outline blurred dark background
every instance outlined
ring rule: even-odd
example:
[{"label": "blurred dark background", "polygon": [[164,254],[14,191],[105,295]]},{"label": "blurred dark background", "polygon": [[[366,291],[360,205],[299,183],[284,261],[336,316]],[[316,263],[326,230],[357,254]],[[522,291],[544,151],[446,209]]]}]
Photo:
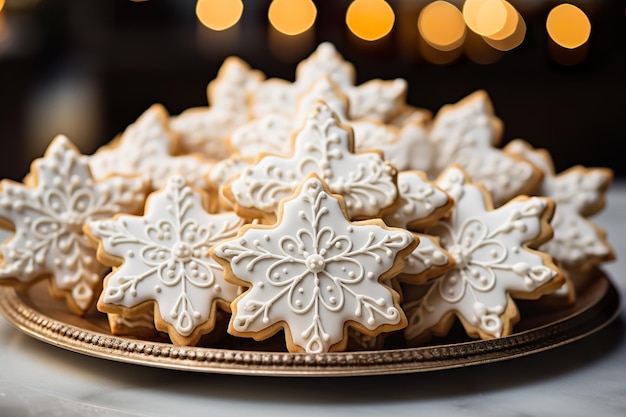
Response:
[{"label": "blurred dark background", "polygon": [[362,41],[349,32],[345,24],[345,12],[351,0],[315,1],[319,13],[314,28],[290,40],[268,26],[267,11],[270,0],[247,0],[240,23],[224,32],[215,32],[199,24],[195,14],[195,0],[6,0],[0,19],[0,178],[20,179],[27,173],[31,159],[42,155],[49,141],[58,133],[66,134],[85,153],[90,153],[122,131],[153,103],[161,103],[174,115],[190,107],[207,105],[206,88],[226,56],[237,55],[268,76],[293,80],[296,63],[308,56],[321,41],[332,41],[344,58],[356,65],[358,84],[373,78],[405,78],[409,83],[408,103],[436,112],[443,104],[455,102],[479,88],[488,91],[498,115],[505,123],[504,143],[518,137],[551,151],[558,171],[575,164],[612,167],[618,177],[626,177],[626,125],[626,2],[613,0],[568,1],[584,10],[593,25],[585,59],[554,57],[545,26],[547,13],[562,1],[510,1],[522,15],[528,27],[524,43],[510,52],[482,51],[480,45],[444,66],[428,62],[420,52],[416,22],[420,10],[428,1],[388,0],[396,12],[396,23],[391,34],[376,42]]}]

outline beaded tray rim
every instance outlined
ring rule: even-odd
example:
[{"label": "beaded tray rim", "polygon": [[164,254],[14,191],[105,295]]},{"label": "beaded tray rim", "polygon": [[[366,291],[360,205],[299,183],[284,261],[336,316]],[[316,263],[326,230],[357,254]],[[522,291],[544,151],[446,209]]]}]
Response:
[{"label": "beaded tray rim", "polygon": [[489,363],[529,355],[570,343],[592,334],[607,326],[618,316],[621,306],[620,294],[606,274],[601,271],[585,290],[584,294],[565,316],[555,318],[547,309],[534,327],[499,339],[440,344],[422,347],[367,351],[312,354],[197,347],[181,347],[166,343],[116,336],[86,328],[85,318],[76,317],[67,321],[52,318],[49,304],[36,305],[30,300],[28,291],[23,292],[10,287],[0,287],[0,313],[15,327],[26,334],[49,344],[92,357],[146,366],[195,372],[248,375],[279,376],[350,376],[395,374],[434,371]]}]

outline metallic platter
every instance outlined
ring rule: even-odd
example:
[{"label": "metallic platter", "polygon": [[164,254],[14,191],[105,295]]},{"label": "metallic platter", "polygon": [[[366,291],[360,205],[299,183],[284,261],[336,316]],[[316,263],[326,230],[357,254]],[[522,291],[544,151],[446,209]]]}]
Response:
[{"label": "metallic platter", "polygon": [[601,270],[580,294],[574,306],[558,307],[544,299],[537,301],[518,301],[522,319],[515,328],[516,334],[493,340],[470,340],[458,335],[435,340],[428,346],[411,348],[396,344],[390,339],[390,346],[380,350],[319,354],[287,353],[281,345],[279,336],[263,343],[227,337],[224,341],[212,342],[212,347],[179,347],[168,343],[166,339],[145,340],[110,335],[107,316],[94,310],[84,317],[78,317],[69,313],[62,302],[49,296],[44,281],[25,291],[18,291],[11,287],[0,287],[0,313],[19,330],[46,343],[79,353],[104,359],[154,367],[195,372],[249,375],[280,376],[346,376],[394,374],[433,371],[482,364],[515,358],[558,347],[594,333],[612,322],[620,312],[620,295],[610,280]]}]

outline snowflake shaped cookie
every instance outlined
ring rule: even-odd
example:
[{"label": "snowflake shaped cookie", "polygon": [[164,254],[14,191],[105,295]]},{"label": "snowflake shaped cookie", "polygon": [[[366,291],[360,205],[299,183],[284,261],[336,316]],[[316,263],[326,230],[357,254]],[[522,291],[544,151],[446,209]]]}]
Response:
[{"label": "snowflake shaped cookie", "polygon": [[[452,208],[453,202],[445,192],[426,179],[425,174],[420,171],[404,171],[399,173],[397,180],[400,194],[400,204],[396,211],[384,217],[385,223],[390,226],[403,228],[414,231],[418,231],[430,226],[434,226],[440,218],[447,214]],[[403,271],[398,277],[399,281],[415,284],[424,283],[427,279],[441,274],[453,266],[452,257],[439,245],[438,238],[421,233],[417,233],[419,243],[415,250],[405,259],[405,265]]]},{"label": "snowflake shaped cookie", "polygon": [[471,176],[473,181],[484,185],[491,194],[496,205],[500,205],[517,195],[532,193],[542,175],[533,165],[518,155],[513,155],[496,148],[501,138],[503,127],[501,120],[494,115],[493,107],[486,92],[479,90],[456,103],[443,106],[435,117],[430,128],[429,137],[435,148],[436,160],[430,172],[430,176],[436,176],[452,164],[458,164]]},{"label": "snowflake shaped cookie", "polygon": [[363,119],[386,122],[402,111],[406,100],[407,82],[402,79],[386,81],[375,79],[355,87],[356,73],[353,65],[345,61],[330,42],[323,42],[318,47],[309,57],[297,65],[295,81],[291,83],[281,79],[272,79],[264,81],[251,93],[252,111],[255,118],[271,113],[283,113],[292,116],[300,96],[305,92],[315,83],[323,78],[328,78],[349,98],[348,118],[352,120]]},{"label": "snowflake shaped cookie", "polygon": [[545,150],[535,149],[524,140],[516,140],[509,143],[505,149],[520,154],[535,164],[543,172],[543,180],[538,191],[539,195],[548,197],[555,201],[556,207],[551,224],[554,231],[554,237],[539,248],[552,255],[562,267],[569,271],[584,271],[592,267],[614,259],[614,253],[606,238],[605,231],[587,218],[604,208],[606,192],[614,176],[609,168],[590,168],[576,166],[556,175],[550,154]]},{"label": "snowflake shaped cookie", "polygon": [[353,223],[347,220],[340,198],[331,194],[322,180],[313,175],[302,183],[293,198],[283,203],[276,226],[248,226],[236,239],[217,245],[212,252],[224,264],[228,280],[251,288],[235,300],[229,330],[232,334],[262,340],[285,328],[288,350],[313,353],[344,350],[347,342],[347,327],[353,327],[363,333],[371,335],[404,327],[404,315],[398,305],[398,294],[381,283],[395,274],[402,265],[402,260],[414,247],[416,243],[411,233],[402,229],[388,228],[380,219]]},{"label": "snowflake shaped cookie", "polygon": [[450,217],[442,220],[426,232],[440,238],[441,245],[454,257],[455,266],[443,275],[434,279],[428,290],[421,298],[412,301],[408,300],[404,306],[409,322],[404,334],[410,342],[417,343],[429,338],[432,334],[441,336],[447,333],[455,317],[459,318],[469,336],[487,339],[509,335],[520,316],[512,298],[535,298],[554,291],[562,285],[564,278],[548,255],[531,249],[549,238],[551,231],[548,222],[553,210],[553,203],[548,199],[537,197],[518,197],[500,208],[493,210],[488,194],[478,186],[467,181],[466,175],[460,168],[452,167],[443,173],[437,184],[455,199],[455,207]]},{"label": "snowflake shaped cookie", "polygon": [[267,113],[235,129],[228,141],[233,152],[248,158],[256,158],[262,154],[287,156],[290,150],[289,144],[293,133],[301,128],[312,107],[319,100],[324,101],[335,113],[340,122],[351,127],[354,133],[354,145],[357,152],[377,150],[382,151],[386,159],[399,170],[407,170],[414,166],[424,167],[428,165],[434,156],[433,147],[429,140],[423,121],[409,119],[402,125],[396,126],[383,123],[376,117],[366,115],[358,119],[350,118],[348,110],[349,104],[348,98],[330,77],[326,76],[313,83],[309,90],[298,97],[294,115],[276,112]]},{"label": "snowflake shaped cookie", "polygon": [[95,181],[90,172],[87,160],[65,136],[57,136],[50,144],[44,156],[33,163],[28,186],[3,179],[0,188],[0,217],[4,226],[15,230],[14,235],[1,245],[2,255],[0,263],[0,283],[27,286],[42,278],[49,278],[51,294],[66,300],[68,306],[75,312],[82,315],[93,305],[98,297],[106,267],[96,260],[96,251],[90,245],[83,231],[83,225],[92,220],[110,217],[121,212],[133,213],[142,209],[147,191],[147,183],[140,178],[113,177],[102,181]]},{"label": "snowflake shaped cookie", "polygon": [[171,118],[170,126],[175,132],[179,133],[184,151],[190,153],[198,153],[210,159],[220,160],[230,156],[230,151],[226,144],[226,139],[234,129],[249,120],[248,94],[255,90],[265,77],[261,72],[251,69],[248,64],[236,57],[229,57],[224,62],[218,72],[217,78],[210,82],[208,88],[208,99],[210,106],[187,109],[177,116]]},{"label": "snowflake shaped cookie", "polygon": [[260,217],[271,223],[274,219],[281,200],[292,195],[299,184],[312,173],[318,174],[329,186],[332,192],[344,196],[350,219],[367,218],[377,216],[385,210],[391,210],[398,196],[395,168],[384,160],[378,152],[354,154],[352,130],[340,123],[333,111],[324,102],[318,102],[311,110],[304,126],[294,137],[291,157],[264,156],[254,165],[246,169],[226,187],[226,194],[235,204],[235,210],[244,217]]},{"label": "snowflake shaped cookie", "polygon": [[211,198],[209,202],[209,212],[230,211],[234,210],[233,204],[224,194],[224,187],[232,180],[240,174],[243,170],[251,165],[249,160],[238,155],[234,155],[226,159],[216,162],[210,171],[206,179],[209,192]]},{"label": "snowflake shaped cookie", "polygon": [[235,153],[241,156],[254,159],[263,154],[269,154],[287,156],[290,151],[290,144],[293,133],[302,128],[309,114],[311,108],[320,100],[325,102],[333,111],[341,122],[345,122],[347,116],[348,98],[342,93],[334,82],[328,77],[323,77],[316,82],[298,98],[295,113],[290,114],[275,112],[267,113],[260,117],[252,120],[236,129],[229,138],[228,143]]},{"label": "snowflake shaped cookie", "polygon": [[153,189],[160,189],[171,175],[176,173],[181,174],[197,188],[206,188],[205,178],[212,166],[210,162],[204,159],[199,155],[187,155],[175,156],[178,146],[178,138],[168,127],[169,115],[163,106],[155,104],[142,114],[135,123],[131,124],[112,144],[101,148],[89,159],[90,167],[95,178],[99,179],[106,178],[112,175],[143,175],[151,181]]},{"label": "snowflake shaped cookie", "polygon": [[178,345],[195,345],[201,336],[208,333],[214,328],[216,316],[216,305],[228,312],[230,302],[237,296],[238,288],[224,281],[222,267],[211,258],[209,251],[212,246],[236,235],[244,222],[233,213],[211,215],[206,212],[203,203],[203,195],[189,187],[182,176],[176,175],[171,178],[163,189],[150,195],[146,204],[146,213],[142,216],[122,215],[112,219],[89,223],[89,235],[99,246],[98,254],[102,261],[115,268],[105,279],[104,288],[98,302],[98,310],[130,317],[144,312],[147,305],[154,304],[155,325],[157,329],[168,333],[172,342]]},{"label": "snowflake shaped cookie", "polygon": [[385,222],[390,226],[407,228],[406,229],[416,231],[427,227],[435,225],[437,221],[451,210],[454,201],[448,196],[449,195],[427,179],[425,174],[420,171],[403,171],[398,174],[397,183],[400,195],[400,203],[398,209],[384,217]]},{"label": "snowflake shaped cookie", "polygon": [[370,151],[376,149],[383,152],[386,160],[395,166],[399,171],[418,170],[427,172],[431,169],[435,154],[435,148],[429,139],[427,130],[422,122],[409,121],[399,126],[385,124],[364,120],[359,120],[349,123],[354,132],[356,152]]},{"label": "snowflake shaped cookie", "polygon": [[454,267],[454,261],[452,255],[442,248],[438,237],[422,233],[413,233],[418,241],[418,245],[404,260],[404,267],[396,277],[397,282],[412,284],[413,285],[426,283],[431,278],[439,276]]}]

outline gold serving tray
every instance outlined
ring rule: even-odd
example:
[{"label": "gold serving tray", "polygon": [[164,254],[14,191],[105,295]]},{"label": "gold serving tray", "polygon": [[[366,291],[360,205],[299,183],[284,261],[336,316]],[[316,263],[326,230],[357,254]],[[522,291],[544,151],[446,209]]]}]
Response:
[{"label": "gold serving tray", "polygon": [[448,337],[434,340],[428,346],[413,348],[403,347],[399,338],[389,337],[389,346],[382,350],[317,354],[288,353],[281,350],[280,337],[266,342],[257,342],[227,337],[214,347],[179,347],[163,341],[136,339],[111,335],[106,316],[95,311],[82,318],[69,313],[63,303],[48,296],[46,283],[40,283],[23,292],[10,287],[0,287],[0,311],[10,323],[25,333],[49,344],[94,357],[146,366],[198,372],[251,375],[280,376],[346,376],[395,374],[430,371],[482,364],[519,357],[558,347],[589,335],[608,325],[620,312],[620,295],[605,273],[599,272],[579,296],[574,306],[556,308],[545,300],[519,302],[522,320],[515,328],[516,334],[488,341],[463,339],[462,332],[453,331]]}]

